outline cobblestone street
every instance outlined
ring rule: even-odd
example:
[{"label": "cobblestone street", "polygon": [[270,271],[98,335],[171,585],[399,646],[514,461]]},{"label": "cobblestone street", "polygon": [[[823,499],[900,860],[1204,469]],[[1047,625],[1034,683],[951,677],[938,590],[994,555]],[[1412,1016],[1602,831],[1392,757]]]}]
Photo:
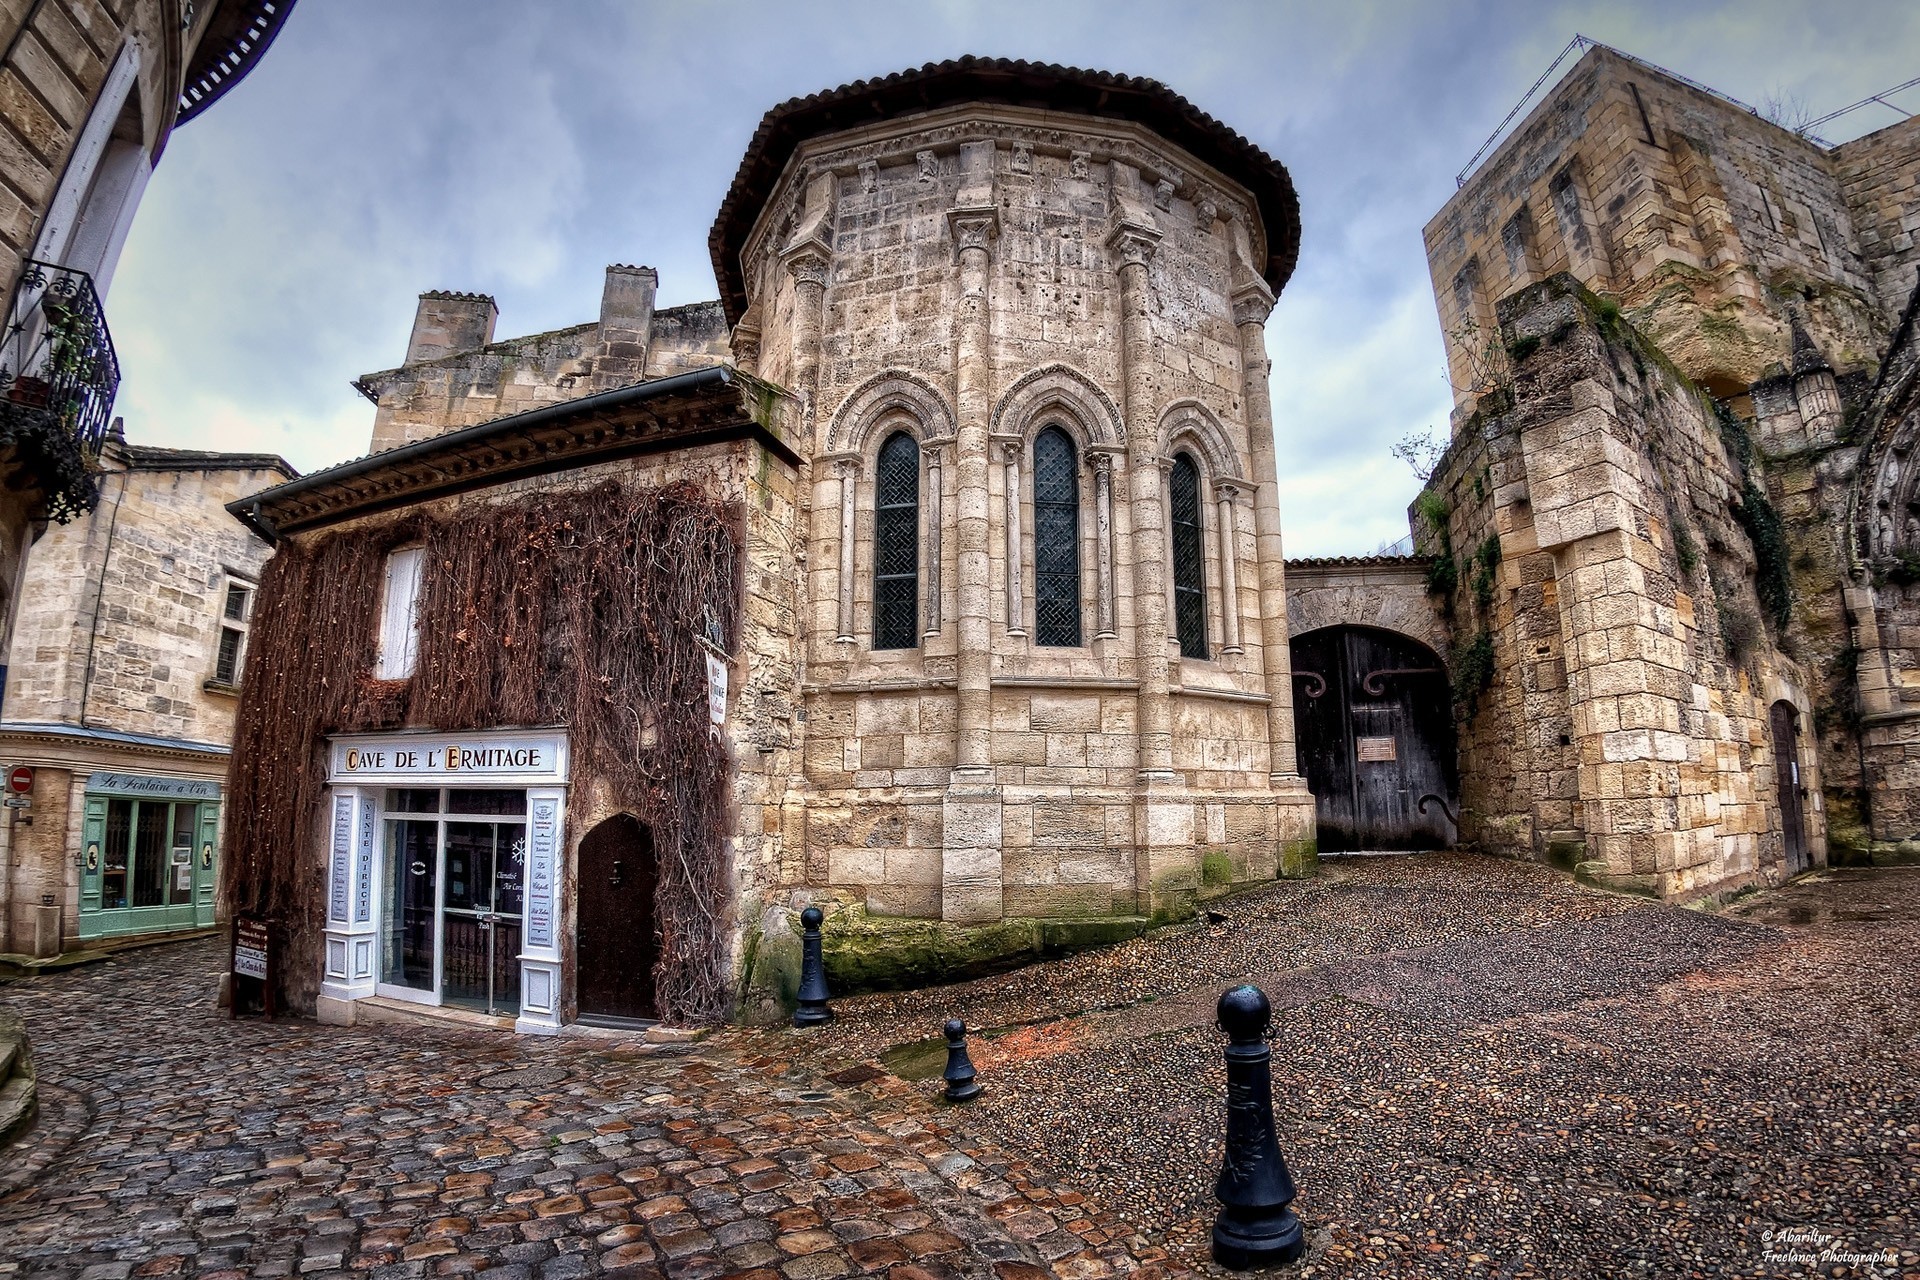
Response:
[{"label": "cobblestone street", "polygon": [[[727,1031],[692,1047],[450,1030],[227,1021],[210,1007],[222,950],[208,941],[160,948],[0,990],[30,1025],[43,1089],[43,1119],[24,1145],[0,1156],[0,1275],[87,1277],[176,1275],[569,1276],[599,1273],[804,1280],[845,1275],[1075,1277],[1203,1266],[1222,1087],[1211,1006],[1221,987],[1246,977],[1274,995],[1278,1120],[1311,1243],[1302,1276],[1920,1275],[1913,1204],[1920,1202],[1919,871],[1832,872],[1711,916],[1579,889],[1543,868],[1464,857],[1330,860],[1318,881],[1280,885],[1218,907],[1218,921],[956,987],[839,1000],[840,1021],[818,1033]],[[987,1030],[973,1044],[988,1094],[964,1111],[934,1104],[938,1058],[921,1045],[949,1012]],[[1770,1229],[1824,1231],[1838,1249],[1897,1256],[1840,1273],[1767,1258]]]}]

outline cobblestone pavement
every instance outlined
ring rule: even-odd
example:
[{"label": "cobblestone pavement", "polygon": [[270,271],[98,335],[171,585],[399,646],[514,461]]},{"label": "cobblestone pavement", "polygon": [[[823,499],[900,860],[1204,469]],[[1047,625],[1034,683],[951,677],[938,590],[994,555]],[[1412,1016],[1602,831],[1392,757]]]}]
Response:
[{"label": "cobblestone pavement", "polygon": [[[1920,871],[1831,872],[1712,916],[1578,889],[1547,869],[1466,857],[1331,860],[1319,881],[1276,886],[1217,907],[1218,921],[951,988],[838,1000],[839,1022],[815,1033],[727,1031],[691,1048],[427,1029],[225,1021],[210,1010],[217,947],[187,943],[0,990],[27,1017],[52,1105],[34,1145],[0,1156],[0,1194],[37,1160],[32,1180],[0,1199],[0,1276],[582,1274],[810,1280],[862,1273],[912,1280],[961,1275],[1017,1280],[1203,1268],[1223,1087],[1211,1006],[1223,986],[1250,977],[1276,997],[1275,1096],[1312,1246],[1299,1276],[1920,1275]],[[922,1044],[949,1012],[987,1029],[972,1045],[989,1092],[966,1109],[937,1108],[926,1076],[939,1062]],[[1837,1272],[1769,1258],[1769,1230],[1824,1232],[1836,1249],[1895,1257]]]},{"label": "cobblestone pavement", "polygon": [[594,1274],[811,1280],[874,1272],[899,1280],[971,1276],[1010,1280],[1156,1273],[1159,1251],[1092,1212],[1073,1191],[1030,1184],[1020,1161],[953,1147],[946,1114],[872,1068],[837,1069],[837,1082],[786,1058],[797,1037],[733,1031],[687,1050],[597,1039],[386,1026],[340,1029],[299,1022],[229,1021],[211,1009],[223,950],[211,941],[149,950],[52,978],[0,988],[0,1000],[26,1015],[49,1108],[39,1140],[0,1158],[0,1188],[63,1139],[71,1142],[31,1184],[0,1200],[0,1276],[400,1277],[470,1273],[551,1280]]},{"label": "cobblestone pavement", "polygon": [[1920,1277],[1920,868],[1829,872],[1712,915],[1581,889],[1545,868],[1468,857],[1328,859],[1318,881],[1282,885],[1220,908],[1221,922],[962,986],[841,1001],[842,1019],[817,1042],[853,1054],[928,1034],[949,1011],[988,1031],[970,1047],[989,1091],[966,1112],[969,1134],[1017,1150],[1166,1244],[1175,1263],[1203,1265],[1219,1151],[1223,1037],[1211,1027],[1218,992],[1241,977],[1259,982],[1275,1000],[1274,1071],[1279,1130],[1312,1246],[1299,1276],[1810,1276],[1810,1264],[1769,1258],[1768,1232],[1804,1227],[1841,1252],[1892,1251],[1893,1260],[1824,1274]]}]

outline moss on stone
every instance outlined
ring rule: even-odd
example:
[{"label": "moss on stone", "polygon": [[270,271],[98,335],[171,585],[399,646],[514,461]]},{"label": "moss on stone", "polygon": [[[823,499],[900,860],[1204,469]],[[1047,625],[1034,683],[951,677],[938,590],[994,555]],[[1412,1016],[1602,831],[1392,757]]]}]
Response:
[{"label": "moss on stone", "polygon": [[1207,886],[1229,885],[1233,882],[1235,869],[1231,857],[1223,851],[1213,851],[1203,854],[1201,861],[1202,883]]},{"label": "moss on stone", "polygon": [[1822,791],[1827,822],[1828,865],[1833,866],[1863,866],[1872,864],[1875,845],[1869,828],[1863,817],[1858,793],[1852,790],[1829,789]]},{"label": "moss on stone", "polygon": [[1311,834],[1282,844],[1279,862],[1279,878],[1284,879],[1310,879],[1317,874],[1319,861],[1316,836]]}]

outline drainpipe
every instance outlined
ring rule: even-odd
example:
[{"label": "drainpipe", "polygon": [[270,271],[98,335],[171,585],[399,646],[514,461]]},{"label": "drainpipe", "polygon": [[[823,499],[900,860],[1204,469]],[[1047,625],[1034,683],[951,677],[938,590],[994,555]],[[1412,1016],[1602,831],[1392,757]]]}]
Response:
[{"label": "drainpipe", "polygon": [[114,499],[112,512],[109,517],[100,562],[99,576],[87,624],[88,634],[87,655],[78,707],[78,722],[81,728],[88,728],[88,713],[91,679],[94,671],[99,619],[105,581],[110,563],[118,514],[123,502],[130,468],[120,471],[120,483]]}]

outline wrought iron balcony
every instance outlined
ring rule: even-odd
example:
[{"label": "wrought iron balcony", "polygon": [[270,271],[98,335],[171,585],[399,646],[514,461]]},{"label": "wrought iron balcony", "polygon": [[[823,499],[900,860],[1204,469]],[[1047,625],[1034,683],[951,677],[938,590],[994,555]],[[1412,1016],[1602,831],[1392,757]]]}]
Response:
[{"label": "wrought iron balcony", "polygon": [[24,266],[0,340],[0,442],[12,445],[12,465],[30,472],[30,481],[44,492],[50,518],[63,521],[92,508],[98,490],[94,476],[121,374],[100,300],[88,273],[28,259]]}]

